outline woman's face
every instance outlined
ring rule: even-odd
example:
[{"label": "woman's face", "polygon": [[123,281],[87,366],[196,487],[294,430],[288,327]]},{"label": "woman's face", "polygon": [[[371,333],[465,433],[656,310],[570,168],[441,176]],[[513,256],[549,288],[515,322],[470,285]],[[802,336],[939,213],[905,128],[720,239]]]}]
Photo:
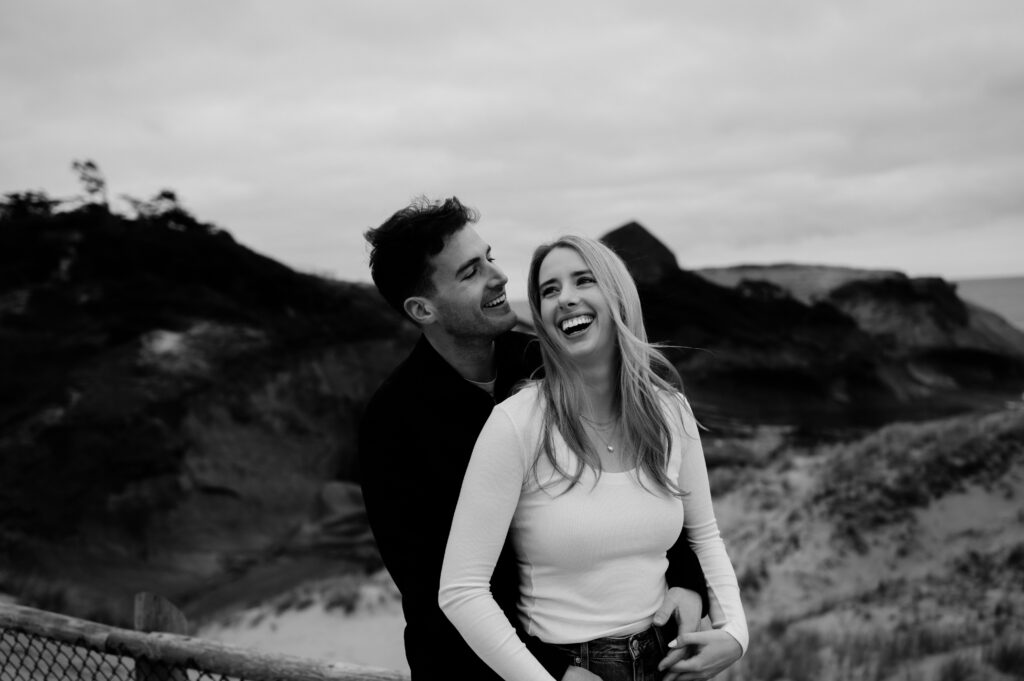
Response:
[{"label": "woman's face", "polygon": [[609,304],[591,272],[578,252],[569,247],[556,247],[545,256],[538,271],[541,321],[545,331],[573,362],[588,365],[612,361],[616,342],[616,331]]}]

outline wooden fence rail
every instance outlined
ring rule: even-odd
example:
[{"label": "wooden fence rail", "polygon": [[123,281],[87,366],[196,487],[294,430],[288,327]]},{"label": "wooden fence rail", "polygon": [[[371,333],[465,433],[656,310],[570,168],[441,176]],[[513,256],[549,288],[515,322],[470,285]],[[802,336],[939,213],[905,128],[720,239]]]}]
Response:
[{"label": "wooden fence rail", "polygon": [[[135,667],[137,681],[147,681],[151,678],[175,678],[165,670],[172,668],[187,669],[250,681],[409,681],[408,675],[394,670],[367,667],[339,662],[324,662],[292,656],[270,653],[175,633],[133,631],[12,604],[0,604],[0,629],[23,633],[91,650],[102,654],[129,657],[136,661]],[[145,622],[136,612],[136,623]],[[151,620],[146,626],[153,627]]]}]

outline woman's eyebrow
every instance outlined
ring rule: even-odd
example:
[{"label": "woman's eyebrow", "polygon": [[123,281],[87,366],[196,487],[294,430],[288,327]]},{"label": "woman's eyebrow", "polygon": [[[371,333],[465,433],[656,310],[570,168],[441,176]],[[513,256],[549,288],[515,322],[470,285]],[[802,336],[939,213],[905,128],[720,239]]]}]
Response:
[{"label": "woman's eyebrow", "polygon": [[[592,271],[588,269],[580,270],[570,273],[570,277],[578,277],[584,275],[592,275]],[[557,278],[553,277],[541,283],[537,287],[542,287],[552,283],[556,283]]]}]

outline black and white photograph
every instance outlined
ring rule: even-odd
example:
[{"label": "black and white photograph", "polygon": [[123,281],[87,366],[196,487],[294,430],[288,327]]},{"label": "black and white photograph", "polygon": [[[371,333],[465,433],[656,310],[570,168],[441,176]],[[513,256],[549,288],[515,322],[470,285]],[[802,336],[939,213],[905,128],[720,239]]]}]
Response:
[{"label": "black and white photograph", "polygon": [[468,0],[0,1],[0,681],[502,681],[1024,681],[1024,5],[1016,0],[709,0],[472,2]]}]

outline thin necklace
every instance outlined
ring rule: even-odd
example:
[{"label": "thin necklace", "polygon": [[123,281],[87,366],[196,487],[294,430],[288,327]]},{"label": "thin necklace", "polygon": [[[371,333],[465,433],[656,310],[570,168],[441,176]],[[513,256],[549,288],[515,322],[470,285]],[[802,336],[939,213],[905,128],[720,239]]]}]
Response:
[{"label": "thin necklace", "polygon": [[591,426],[589,427],[605,447],[609,453],[614,453],[615,449],[613,444],[618,426],[618,421],[617,419],[612,422],[610,437],[606,439],[603,435],[596,422],[586,417],[581,417]]}]

